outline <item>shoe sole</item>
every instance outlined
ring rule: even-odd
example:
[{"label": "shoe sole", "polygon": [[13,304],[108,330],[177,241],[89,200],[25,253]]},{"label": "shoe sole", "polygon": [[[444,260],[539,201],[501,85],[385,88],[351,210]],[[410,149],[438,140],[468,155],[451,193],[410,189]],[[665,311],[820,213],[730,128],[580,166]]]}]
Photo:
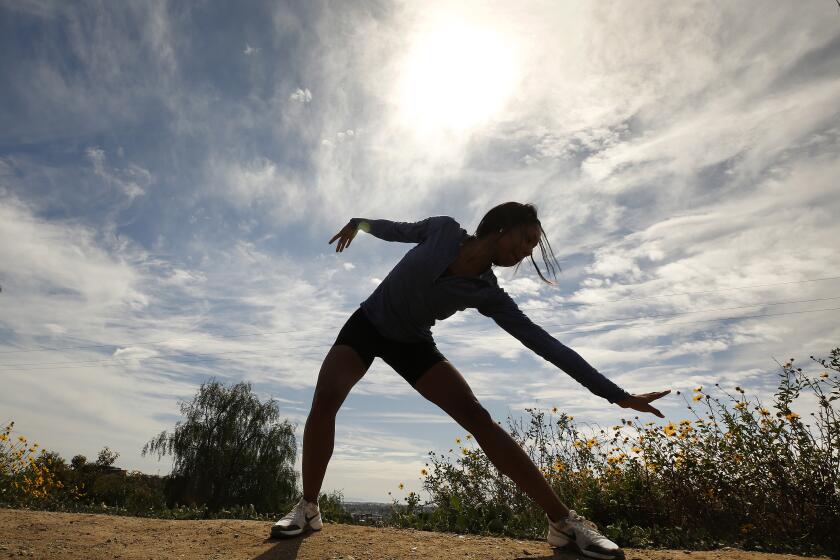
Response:
[{"label": "shoe sole", "polygon": [[619,549],[615,554],[604,554],[588,550],[584,550],[579,547],[575,541],[569,541],[565,546],[551,546],[558,549],[578,553],[590,557],[602,560],[625,560],[625,556],[623,550]]},{"label": "shoe sole", "polygon": [[[283,538],[297,536],[304,532],[304,529],[300,529],[283,531],[279,529],[272,528],[270,533],[272,538]],[[316,529],[310,526],[307,527],[313,532],[317,532],[322,529]]]}]

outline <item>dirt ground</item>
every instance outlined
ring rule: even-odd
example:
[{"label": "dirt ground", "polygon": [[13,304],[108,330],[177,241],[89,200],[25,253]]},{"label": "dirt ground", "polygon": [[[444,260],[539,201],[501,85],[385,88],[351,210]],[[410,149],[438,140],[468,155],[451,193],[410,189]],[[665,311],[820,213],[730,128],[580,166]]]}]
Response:
[{"label": "dirt ground", "polygon": [[[579,555],[553,550],[546,542],[419,531],[410,529],[377,528],[324,522],[323,530],[287,539],[269,539],[271,522],[228,520],[194,520],[176,521],[93,514],[82,514],[0,509],[0,558],[75,559],[175,559],[329,560],[476,559],[552,559],[575,560]],[[728,548],[703,552],[625,549],[627,560],[789,560],[803,558],[799,556],[748,552]]]}]

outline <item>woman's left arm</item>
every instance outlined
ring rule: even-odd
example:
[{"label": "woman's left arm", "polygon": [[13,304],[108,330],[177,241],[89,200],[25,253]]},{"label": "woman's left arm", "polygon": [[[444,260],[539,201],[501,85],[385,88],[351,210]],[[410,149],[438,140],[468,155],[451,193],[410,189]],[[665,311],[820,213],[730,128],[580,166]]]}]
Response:
[{"label": "woman's left arm", "polygon": [[561,343],[543,329],[531,321],[518,307],[509,295],[502,288],[495,288],[489,292],[488,298],[477,309],[480,313],[491,318],[501,327],[520,341],[524,345],[571,376],[593,393],[621,406],[644,412],[650,412],[660,417],[664,417],[659,410],[650,405],[650,402],[670,393],[670,390],[660,392],[632,395],[619,387],[593,367],[576,352]]},{"label": "woman's left arm", "polygon": [[476,308],[480,313],[491,318],[503,329],[519,340],[523,345],[564,371],[593,393],[606,399],[613,404],[629,399],[631,395],[600,373],[576,352],[561,343],[542,328],[535,324],[520,310],[516,304],[504,290],[498,288],[493,290],[485,302]]}]

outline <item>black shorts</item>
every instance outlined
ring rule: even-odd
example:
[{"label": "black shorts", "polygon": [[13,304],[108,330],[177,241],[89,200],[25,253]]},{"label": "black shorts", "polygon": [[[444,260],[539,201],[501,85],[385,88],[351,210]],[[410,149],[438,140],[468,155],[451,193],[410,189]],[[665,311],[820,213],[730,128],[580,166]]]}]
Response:
[{"label": "black shorts", "polygon": [[355,349],[368,369],[375,357],[379,357],[391,367],[413,387],[424,373],[435,364],[446,359],[440,352],[434,342],[407,343],[388,338],[380,334],[369,320],[360,306],[350,317],[340,331],[333,345],[348,345]]}]

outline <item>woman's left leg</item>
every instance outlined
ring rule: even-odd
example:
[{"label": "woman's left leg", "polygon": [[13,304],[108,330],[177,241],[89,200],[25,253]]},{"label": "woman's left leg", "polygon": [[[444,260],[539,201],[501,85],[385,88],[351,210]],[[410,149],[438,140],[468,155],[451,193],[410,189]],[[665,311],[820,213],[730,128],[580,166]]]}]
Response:
[{"label": "woman's left leg", "polygon": [[541,506],[552,521],[556,521],[567,516],[569,509],[561,501],[538,468],[527,454],[511,436],[493,420],[489,413],[478,401],[462,375],[447,361],[440,361],[425,372],[415,385],[416,390],[427,399],[441,408],[474,437],[488,458],[500,472],[511,478],[517,486]]}]

